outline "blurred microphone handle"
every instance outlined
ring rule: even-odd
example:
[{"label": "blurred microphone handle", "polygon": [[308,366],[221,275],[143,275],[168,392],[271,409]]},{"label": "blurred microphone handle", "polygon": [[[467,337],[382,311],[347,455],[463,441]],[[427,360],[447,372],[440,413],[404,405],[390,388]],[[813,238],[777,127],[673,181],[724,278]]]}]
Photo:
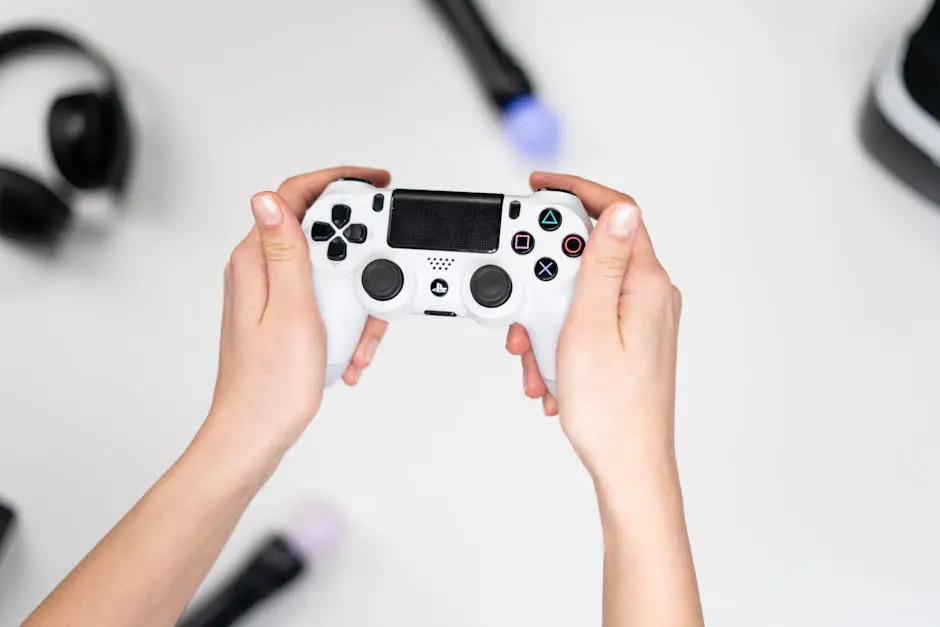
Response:
[{"label": "blurred microphone handle", "polygon": [[464,51],[476,74],[498,108],[503,109],[519,96],[532,94],[533,88],[524,71],[499,41],[479,9],[472,0],[427,0],[443,19]]},{"label": "blurred microphone handle", "polygon": [[179,623],[177,627],[225,627],[235,624],[237,620],[249,612],[263,597],[252,593],[251,589],[242,589],[241,586],[236,585],[225,588],[210,599],[207,603],[188,615]]},{"label": "blurred microphone handle", "polygon": [[306,570],[307,566],[303,557],[294,551],[283,536],[278,535],[273,537],[258,550],[247,564],[240,572],[218,591],[212,594],[207,601],[196,607],[182,618],[176,627],[227,627],[234,624],[257,604],[273,595],[297,578]]}]

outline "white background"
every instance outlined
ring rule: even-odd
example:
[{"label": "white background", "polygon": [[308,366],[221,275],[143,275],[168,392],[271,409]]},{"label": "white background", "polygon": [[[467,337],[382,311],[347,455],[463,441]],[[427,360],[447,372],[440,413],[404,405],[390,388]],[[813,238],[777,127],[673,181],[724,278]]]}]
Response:
[{"label": "white background", "polygon": [[[578,173],[630,192],[642,203],[657,250],[684,296],[677,436],[689,523],[708,623],[726,626],[937,625],[940,621],[940,511],[937,506],[940,427],[940,212],[887,177],[860,151],[855,116],[879,52],[926,6],[923,0],[579,0],[491,0],[484,5],[566,122],[568,143],[556,169]],[[120,65],[139,126],[137,172],[130,207],[111,233],[99,240],[74,239],[58,258],[44,261],[0,241],[0,495],[18,506],[22,526],[0,566],[0,625],[16,625],[172,463],[203,419],[214,383],[223,265],[251,222],[247,199],[292,174],[346,162],[387,167],[398,185],[524,193],[529,166],[514,157],[450,40],[418,0],[326,0],[246,2],[5,0],[0,19],[4,27],[22,18],[53,17],[94,39]],[[591,485],[555,423],[522,394],[519,364],[503,351],[503,335],[467,322],[414,318],[393,327],[358,389],[332,388],[315,423],[250,508],[206,584],[216,581],[305,495],[328,495],[344,508],[351,526],[348,544],[325,568],[255,615],[246,625],[566,626],[599,624],[602,547]],[[90,75],[83,64],[57,58],[6,67],[0,77],[0,157],[52,174],[42,131],[51,95]]]}]

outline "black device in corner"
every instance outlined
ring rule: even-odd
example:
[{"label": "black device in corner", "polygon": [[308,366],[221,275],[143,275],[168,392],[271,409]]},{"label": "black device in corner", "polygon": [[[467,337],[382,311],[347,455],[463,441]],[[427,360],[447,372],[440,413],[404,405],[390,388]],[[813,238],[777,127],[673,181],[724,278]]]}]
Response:
[{"label": "black device in corner", "polygon": [[0,557],[1,557],[8,538],[12,533],[16,517],[15,512],[10,505],[0,501]]},{"label": "black device in corner", "polygon": [[889,49],[872,82],[861,111],[859,129],[863,147],[886,171],[919,195],[940,205],[940,0],[934,0],[920,20]]},{"label": "black device in corner", "polygon": [[940,1],[936,0],[911,37],[903,69],[904,81],[915,101],[940,123]]}]

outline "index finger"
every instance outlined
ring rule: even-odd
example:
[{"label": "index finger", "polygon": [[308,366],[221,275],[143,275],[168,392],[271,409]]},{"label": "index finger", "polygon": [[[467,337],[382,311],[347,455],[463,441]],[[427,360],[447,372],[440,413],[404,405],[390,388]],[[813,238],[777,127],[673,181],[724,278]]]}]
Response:
[{"label": "index finger", "polygon": [[[530,177],[530,184],[533,190],[545,188],[559,189],[574,194],[581,200],[590,216],[597,219],[603,211],[612,205],[619,203],[627,203],[637,205],[636,201],[629,195],[581,177],[571,175],[541,172],[534,172]],[[636,240],[633,252],[634,259],[645,260],[661,267],[654,251],[650,237],[642,219],[637,229]]]},{"label": "index finger", "polygon": [[386,170],[353,166],[339,166],[336,167],[293,176],[282,183],[277,192],[286,203],[289,209],[297,216],[298,220],[302,220],[305,212],[322,193],[327,186],[335,180],[347,177],[364,179],[370,181],[380,188],[388,185],[390,181],[390,173]]}]

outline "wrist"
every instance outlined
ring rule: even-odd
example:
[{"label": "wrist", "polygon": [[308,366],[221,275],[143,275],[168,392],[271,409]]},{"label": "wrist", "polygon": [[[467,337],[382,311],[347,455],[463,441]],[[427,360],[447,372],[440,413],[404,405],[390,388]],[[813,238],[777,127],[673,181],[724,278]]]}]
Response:
[{"label": "wrist", "polygon": [[618,526],[636,519],[641,519],[647,511],[669,506],[681,497],[678,468],[674,448],[663,444],[650,444],[642,446],[631,446],[615,459],[607,463],[595,465],[590,472],[597,496],[602,524]]},{"label": "wrist", "polygon": [[200,473],[210,484],[227,486],[235,494],[242,494],[250,498],[260,489],[277,468],[285,452],[285,448],[277,444],[242,437],[235,431],[226,427],[226,415],[213,413],[207,418],[180,461]]}]

